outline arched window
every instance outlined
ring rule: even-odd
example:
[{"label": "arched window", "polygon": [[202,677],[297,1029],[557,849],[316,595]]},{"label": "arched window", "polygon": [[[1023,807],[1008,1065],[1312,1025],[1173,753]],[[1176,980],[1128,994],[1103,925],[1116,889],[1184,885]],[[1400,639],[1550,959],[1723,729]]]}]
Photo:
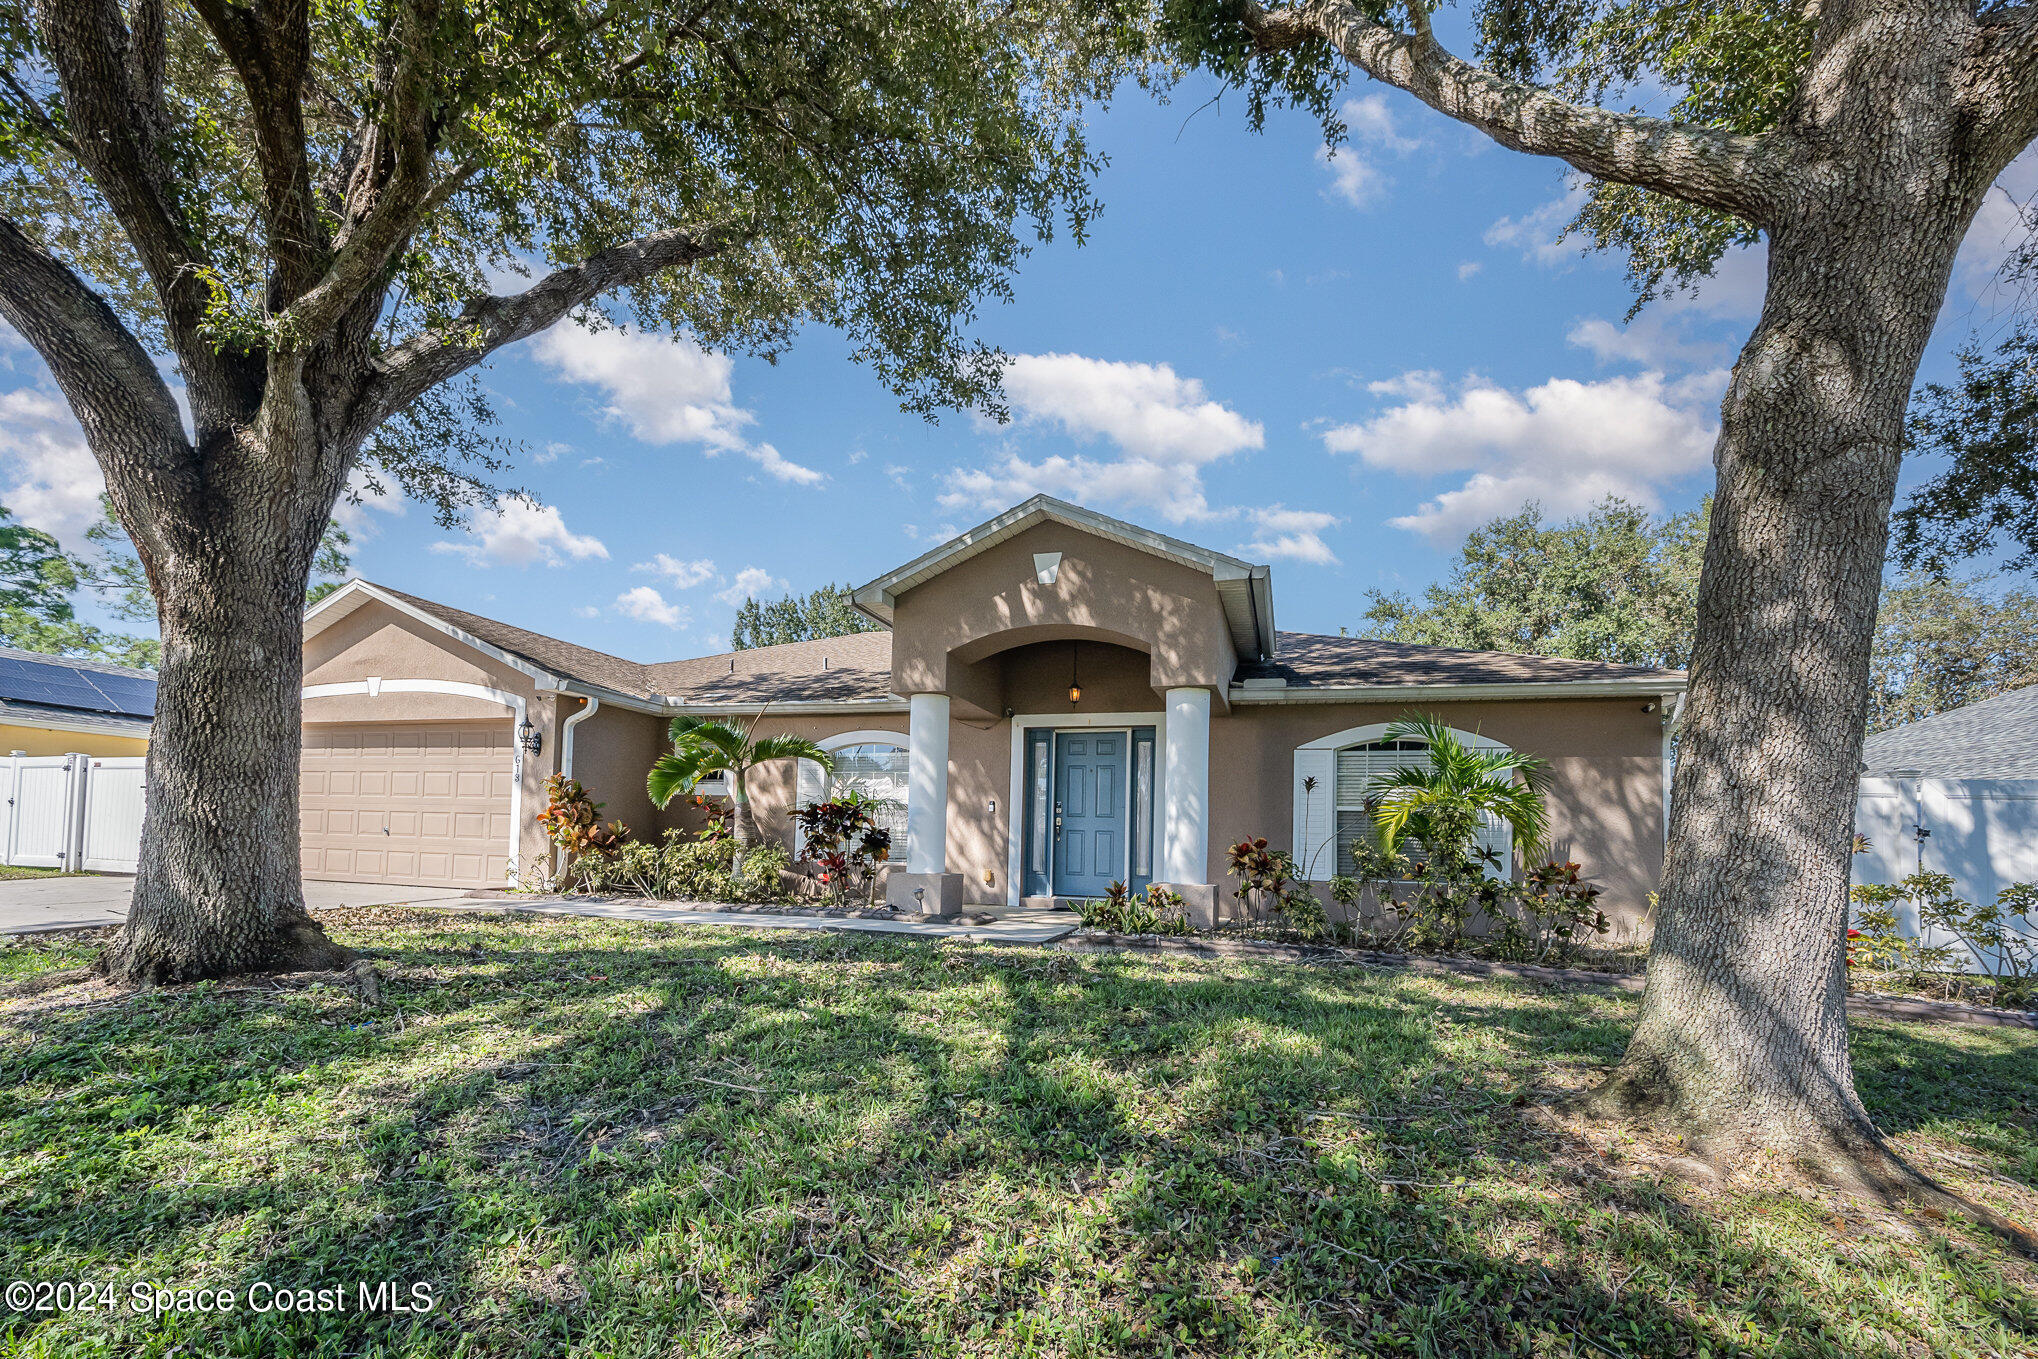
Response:
[{"label": "arched window", "polygon": [[824,777],[819,766],[803,759],[799,766],[798,805],[805,806],[853,791],[880,804],[875,813],[875,820],[892,835],[888,861],[897,864],[906,863],[909,750],[906,736],[885,732],[856,732],[824,739],[820,743],[831,755],[835,768]]},{"label": "arched window", "polygon": [[[1352,848],[1375,834],[1370,787],[1374,777],[1399,767],[1427,765],[1428,748],[1419,741],[1386,741],[1389,724],[1376,723],[1335,732],[1297,747],[1294,753],[1293,813],[1293,850],[1305,876],[1319,882],[1355,872]],[[1477,834],[1477,845],[1497,851],[1505,875],[1511,862],[1511,838],[1504,824],[1490,817]],[[1474,732],[1457,731],[1458,738],[1476,749],[1508,749],[1504,744]],[[1419,858],[1421,846],[1404,839],[1403,852]]]},{"label": "arched window", "polygon": [[907,837],[908,751],[904,745],[869,742],[832,750],[836,766],[828,778],[826,794],[831,799],[852,791],[881,804],[875,811],[875,820],[891,834],[891,858],[904,863]]},{"label": "arched window", "polygon": [[[1372,787],[1374,778],[1402,767],[1427,767],[1430,750],[1425,742],[1411,740],[1375,741],[1350,745],[1336,751],[1335,779],[1336,847],[1339,872],[1350,873],[1354,864],[1353,847],[1373,841],[1376,834],[1374,813],[1378,798]],[[1487,814],[1475,838],[1476,846],[1496,852],[1502,865],[1510,863],[1511,834],[1504,822]],[[1423,859],[1426,850],[1414,837],[1404,837],[1399,846],[1400,852],[1413,859]]]}]

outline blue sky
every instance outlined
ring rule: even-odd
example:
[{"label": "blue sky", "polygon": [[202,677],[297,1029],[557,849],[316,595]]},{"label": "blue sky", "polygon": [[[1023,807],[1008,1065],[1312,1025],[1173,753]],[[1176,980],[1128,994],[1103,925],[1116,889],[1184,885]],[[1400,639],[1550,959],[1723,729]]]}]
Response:
[{"label": "blue sky", "polygon": [[[513,503],[449,533],[421,506],[388,501],[346,510],[359,575],[638,660],[661,660],[722,649],[741,596],[867,579],[1040,489],[1202,544],[1274,564],[1278,621],[1289,630],[1357,629],[1367,588],[1418,588],[1444,573],[1464,530],[1533,496],[1561,515],[1615,491],[1664,511],[1690,506],[1707,490],[1719,395],[1761,299],[1760,252],[1734,255],[1698,296],[1654,304],[1630,325],[1620,260],[1554,240],[1576,204],[1562,165],[1509,153],[1386,87],[1360,80],[1348,90],[1351,145],[1329,160],[1305,117],[1276,116],[1255,136],[1236,96],[1205,108],[1211,88],[1191,81],[1165,106],[1134,92],[1094,119],[1094,140],[1112,159],[1098,187],[1106,208],[1083,249],[1063,239],[1037,249],[1017,276],[1014,302],[986,310],[976,332],[1014,357],[1007,384],[1016,419],[1002,428],[959,412],[933,426],[905,413],[831,332],[811,329],[777,366],[644,334],[589,335],[566,324],[501,356],[485,376],[508,434],[530,450],[510,478],[542,497],[542,508]],[[0,327],[0,499],[76,547],[96,508],[97,473],[39,360]],[[2003,306],[1987,287],[2015,215],[1998,192],[1972,233],[1924,373],[1940,377],[1963,339],[2000,328]],[[2030,155],[2004,178],[2020,199],[2038,185]]]}]

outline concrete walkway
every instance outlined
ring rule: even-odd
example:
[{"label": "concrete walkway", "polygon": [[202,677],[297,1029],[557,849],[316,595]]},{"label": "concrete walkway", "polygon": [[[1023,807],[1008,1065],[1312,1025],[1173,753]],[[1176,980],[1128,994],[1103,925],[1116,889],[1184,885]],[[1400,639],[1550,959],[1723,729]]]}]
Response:
[{"label": "concrete walkway", "polygon": [[[79,874],[0,881],[0,935],[44,932],[97,927],[125,921],[134,879],[125,875]],[[408,885],[365,884],[307,880],[302,884],[308,906],[315,908],[442,902],[464,896],[467,889]]]},{"label": "concrete walkway", "polygon": [[800,931],[840,931],[902,934],[1014,944],[1048,944],[1072,933],[1080,923],[1073,912],[1020,908],[989,908],[994,920],[984,925],[928,918],[884,919],[826,915],[769,914],[753,910],[716,910],[712,904],[659,904],[577,897],[516,897],[490,900],[434,901],[433,908],[464,911],[535,912],[626,920]]}]

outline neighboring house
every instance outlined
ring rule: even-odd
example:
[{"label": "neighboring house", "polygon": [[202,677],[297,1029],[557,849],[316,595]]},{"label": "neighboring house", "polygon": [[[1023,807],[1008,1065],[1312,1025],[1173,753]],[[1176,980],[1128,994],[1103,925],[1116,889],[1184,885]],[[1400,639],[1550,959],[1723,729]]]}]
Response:
[{"label": "neighboring house", "polygon": [[[348,582],[305,615],[304,869],[309,877],[491,885],[547,852],[533,819],[546,775],[568,771],[639,834],[686,823],[681,807],[655,813],[643,785],[674,713],[729,717],[815,738],[837,757],[834,779],[904,804],[888,896],[927,908],[1100,894],[1113,879],[1176,884],[1203,916],[1228,897],[1225,846],[1253,834],[1293,851],[1318,880],[1349,867],[1348,844],[1365,828],[1364,785],[1375,770],[1424,756],[1379,740],[1395,719],[1421,708],[1481,741],[1543,756],[1554,845],[1604,887],[1610,914],[1639,921],[1662,866],[1665,703],[1685,687],[1681,672],[1275,631],[1271,569],[1038,496],[856,590],[856,605],[887,630],[662,663],[628,661],[362,581]],[[815,767],[766,769],[755,784],[764,833],[790,841],[790,809],[827,789]]]},{"label": "neighboring house", "polygon": [[2031,686],[1866,737],[1857,799],[1856,830],[1868,839],[1868,852],[1857,858],[1854,877],[1861,882],[1894,883],[1920,867],[1954,877],[1959,895],[1973,902],[1992,901],[2001,888],[2017,882],[2038,882],[2038,686]]},{"label": "neighboring house", "polygon": [[70,659],[0,647],[0,754],[138,756],[146,753],[155,705],[156,677],[152,672],[95,661]]}]

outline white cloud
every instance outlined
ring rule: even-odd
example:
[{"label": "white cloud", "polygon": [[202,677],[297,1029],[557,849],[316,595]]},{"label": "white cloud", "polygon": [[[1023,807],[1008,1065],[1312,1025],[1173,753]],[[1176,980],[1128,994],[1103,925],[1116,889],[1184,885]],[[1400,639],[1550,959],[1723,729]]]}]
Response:
[{"label": "white cloud", "polygon": [[677,629],[687,621],[690,612],[683,607],[667,602],[656,588],[647,585],[634,587],[616,597],[614,608],[623,615],[641,621],[654,623]]},{"label": "white cloud", "polygon": [[62,397],[44,388],[31,386],[0,393],[0,467],[5,467],[5,503],[22,522],[51,533],[74,550],[84,548],[84,533],[103,516],[99,498],[105,483],[81,430]]},{"label": "white cloud", "polygon": [[1437,369],[1407,370],[1392,378],[1371,381],[1366,384],[1366,390],[1375,395],[1403,397],[1421,401],[1437,402],[1444,398],[1443,376]]},{"label": "white cloud", "polygon": [[1690,292],[1674,294],[1650,303],[1649,307],[1673,315],[1693,314],[1717,320],[1752,321],[1759,316],[1765,298],[1767,283],[1766,244],[1756,244],[1732,248],[1721,258],[1713,272]]},{"label": "white cloud", "polygon": [[1332,191],[1354,207],[1365,211],[1380,203],[1393,182],[1376,164],[1380,155],[1404,156],[1425,146],[1422,138],[1403,134],[1386,94],[1377,92],[1344,102],[1340,112],[1348,133],[1348,141],[1334,149],[1326,148],[1319,154],[1332,173]]},{"label": "white cloud", "polygon": [[1483,265],[1481,261],[1469,260],[1460,263],[1457,267],[1456,273],[1460,282],[1468,281],[1481,272]]},{"label": "white cloud", "polygon": [[542,362],[570,381],[598,388],[606,397],[603,415],[624,425],[639,440],[650,444],[699,443],[710,455],[734,451],[754,461],[775,480],[810,486],[825,479],[824,474],[788,460],[769,444],[751,444],[745,432],[756,423],[755,413],[735,404],[732,389],[733,361],[727,356],[704,349],[686,335],[673,338],[616,329],[594,331],[564,322],[536,337],[532,353]]},{"label": "white cloud", "polygon": [[598,606],[592,605],[575,606],[574,612],[576,616],[589,619],[599,617],[601,612]]},{"label": "white cloud", "polygon": [[1383,92],[1375,92],[1345,102],[1339,110],[1353,142],[1373,146],[1399,154],[1407,154],[1423,148],[1426,142],[1422,137],[1403,134],[1387,95]]},{"label": "white cloud", "polygon": [[758,463],[765,472],[776,480],[801,485],[814,485],[826,480],[825,473],[785,459],[773,445],[765,443],[746,447],[743,453]]},{"label": "white cloud", "polygon": [[1622,326],[1599,316],[1581,319],[1566,336],[1569,343],[1589,350],[1603,362],[1630,362],[1653,368],[1716,360],[1722,348],[1721,344],[1691,339],[1689,328],[1673,323],[1664,313],[1649,308],[1634,321]]},{"label": "white cloud", "polygon": [[[1556,378],[1517,394],[1475,376],[1462,381],[1454,395],[1420,394],[1369,419],[1332,428],[1322,436],[1330,452],[1355,454],[1366,466],[1413,476],[1468,472],[1462,484],[1389,523],[1445,541],[1532,498],[1556,514],[1576,514],[1610,493],[1650,506],[1661,505],[1663,488],[1708,467],[1725,370],[1714,370],[1673,381],[1654,371],[1590,382]],[[1419,392],[1431,375],[1417,375],[1408,389]]]},{"label": "white cloud", "polygon": [[1331,191],[1355,208],[1367,210],[1382,202],[1392,181],[1360,151],[1349,144],[1332,149],[1328,147],[1320,153],[1331,172],[1332,180]]},{"label": "white cloud", "polygon": [[654,573],[664,577],[679,589],[692,588],[714,577],[716,573],[715,563],[710,559],[681,560],[664,553],[657,553],[652,561],[635,564],[631,571]]},{"label": "white cloud", "polygon": [[1591,351],[1603,362],[1626,362],[1658,370],[1688,366],[1713,367],[1725,361],[1745,337],[1747,324],[1760,314],[1766,288],[1766,247],[1757,245],[1732,249],[1721,258],[1713,274],[1700,281],[1694,289],[1651,301],[1632,322],[1618,323],[1602,317],[1583,317],[1567,335],[1568,342]]},{"label": "white cloud", "polygon": [[729,587],[719,592],[716,597],[731,606],[740,606],[747,597],[758,597],[785,592],[789,587],[788,581],[773,577],[765,568],[750,566],[738,572]]},{"label": "white cloud", "polygon": [[1323,511],[1293,510],[1279,504],[1247,511],[1254,528],[1254,537],[1241,550],[1259,557],[1273,559],[1283,558],[1321,565],[1337,565],[1339,560],[1320,535],[1343,521],[1337,516]]},{"label": "white cloud", "polygon": [[1120,457],[1051,455],[1034,461],[1010,451],[988,468],[951,470],[940,503],[943,508],[1001,508],[1041,491],[1080,502],[1112,501],[1152,508],[1173,522],[1212,517],[1201,480],[1202,469],[1241,450],[1264,446],[1264,426],[1209,398],[1200,380],[1178,376],[1170,365],[1106,361],[1075,354],[1017,355],[1006,370],[1005,389],[1019,428],[1052,427],[1084,443],[1101,438],[1116,446]]},{"label": "white cloud", "polygon": [[573,446],[567,443],[556,441],[550,441],[543,445],[532,457],[532,462],[537,465],[544,465],[556,461],[561,455],[574,452]]},{"label": "white cloud", "polygon": [[553,566],[562,565],[566,559],[608,558],[608,548],[597,538],[568,531],[558,507],[538,505],[520,496],[504,497],[493,507],[469,514],[468,531],[474,541],[464,543],[443,541],[432,544],[431,551],[462,555],[478,563],[490,562],[522,567],[537,563]]},{"label": "white cloud", "polygon": [[1541,205],[1518,218],[1503,217],[1495,221],[1484,233],[1485,244],[1495,247],[1507,246],[1518,250],[1524,260],[1547,267],[1569,263],[1581,253],[1578,244],[1559,239],[1564,228],[1585,204],[1588,193],[1582,186],[1572,186],[1562,196]]}]

